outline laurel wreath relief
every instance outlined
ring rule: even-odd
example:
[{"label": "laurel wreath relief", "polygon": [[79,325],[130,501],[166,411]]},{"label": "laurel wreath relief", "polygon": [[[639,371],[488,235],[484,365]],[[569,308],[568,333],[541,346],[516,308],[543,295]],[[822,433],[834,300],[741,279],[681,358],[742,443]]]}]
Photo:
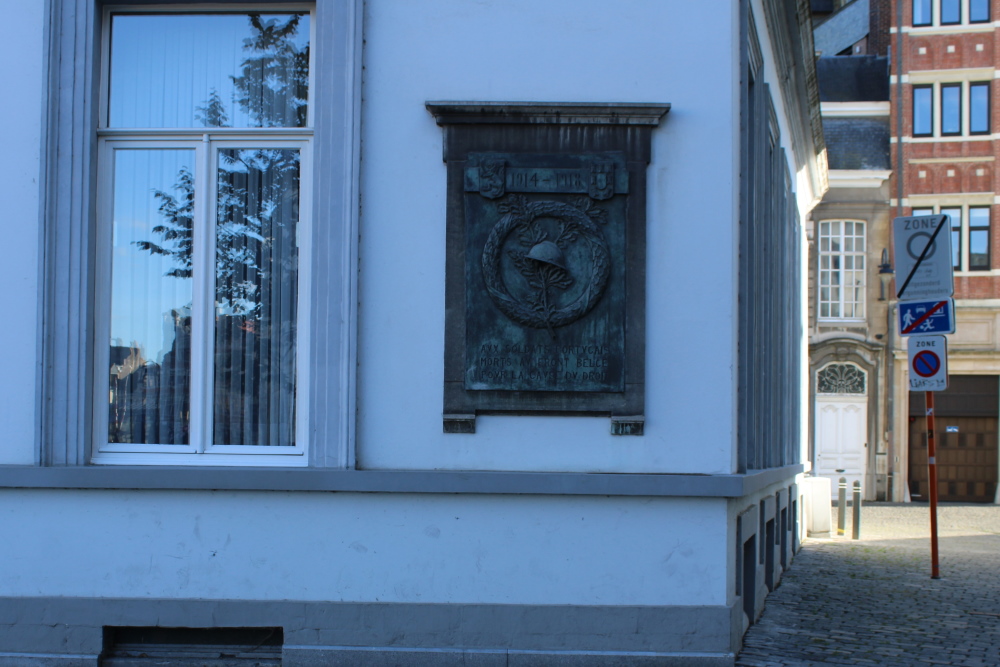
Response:
[{"label": "laurel wreath relief", "polygon": [[[482,258],[484,281],[490,297],[503,313],[516,322],[533,328],[547,329],[554,338],[554,329],[578,320],[594,307],[605,291],[610,273],[610,253],[599,225],[607,222],[607,212],[596,207],[588,197],[576,198],[576,206],[556,201],[529,202],[521,195],[513,195],[498,206],[502,216],[491,231],[484,247]],[[531,289],[523,299],[517,299],[509,292],[502,276],[502,246],[512,232],[517,232],[520,245],[526,250],[510,249],[507,254]],[[572,276],[565,264],[563,251],[579,239],[588,243],[590,251],[590,276]],[[577,299],[562,307],[555,305],[557,293],[568,289],[579,279],[589,280]],[[534,223],[541,218],[554,219],[559,226],[554,238]]]}]

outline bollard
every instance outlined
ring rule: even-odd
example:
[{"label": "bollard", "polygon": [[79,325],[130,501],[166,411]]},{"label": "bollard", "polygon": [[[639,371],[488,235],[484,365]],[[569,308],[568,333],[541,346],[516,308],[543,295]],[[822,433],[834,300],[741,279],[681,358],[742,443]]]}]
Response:
[{"label": "bollard", "polygon": [[846,493],[847,481],[845,477],[841,477],[839,481],[838,490],[838,522],[837,535],[841,536],[845,535],[846,517]]},{"label": "bollard", "polygon": [[853,484],[853,518],[852,539],[856,540],[860,539],[861,521],[861,485],[860,481],[855,481]]}]

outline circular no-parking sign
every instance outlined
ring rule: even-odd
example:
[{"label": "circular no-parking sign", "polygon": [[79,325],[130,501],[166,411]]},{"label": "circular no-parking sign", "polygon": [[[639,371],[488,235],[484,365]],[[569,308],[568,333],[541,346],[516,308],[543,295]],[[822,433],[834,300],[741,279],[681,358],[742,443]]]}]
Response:
[{"label": "circular no-parking sign", "polygon": [[922,377],[928,378],[933,376],[941,369],[941,361],[939,356],[934,352],[930,350],[924,350],[917,353],[913,358],[912,367],[915,372]]},{"label": "circular no-parking sign", "polygon": [[946,389],[948,384],[947,355],[947,343],[945,337],[940,335],[933,336],[911,336],[908,341],[908,351],[909,383],[911,391],[942,391]]}]

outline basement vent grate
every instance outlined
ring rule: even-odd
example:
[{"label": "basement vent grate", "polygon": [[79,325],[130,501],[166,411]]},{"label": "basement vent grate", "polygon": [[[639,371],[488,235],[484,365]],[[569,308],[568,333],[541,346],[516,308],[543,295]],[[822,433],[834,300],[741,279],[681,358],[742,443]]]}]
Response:
[{"label": "basement vent grate", "polygon": [[149,667],[156,666],[203,667],[280,667],[284,632],[281,627],[199,628],[128,627],[104,627],[104,649],[100,663],[102,667]]}]

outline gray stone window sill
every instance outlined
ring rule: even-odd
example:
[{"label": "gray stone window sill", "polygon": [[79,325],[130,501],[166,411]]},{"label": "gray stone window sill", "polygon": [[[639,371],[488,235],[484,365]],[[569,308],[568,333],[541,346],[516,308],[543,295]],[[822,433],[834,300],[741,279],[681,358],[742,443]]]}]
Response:
[{"label": "gray stone window sill", "polygon": [[639,496],[666,497],[743,497],[804,471],[803,465],[795,464],[771,469],[724,475],[519,472],[452,471],[412,471],[394,470],[372,471],[320,469],[137,466],[38,467],[32,466],[0,466],[0,489],[89,489],[279,491],[368,493],[497,494]]}]

